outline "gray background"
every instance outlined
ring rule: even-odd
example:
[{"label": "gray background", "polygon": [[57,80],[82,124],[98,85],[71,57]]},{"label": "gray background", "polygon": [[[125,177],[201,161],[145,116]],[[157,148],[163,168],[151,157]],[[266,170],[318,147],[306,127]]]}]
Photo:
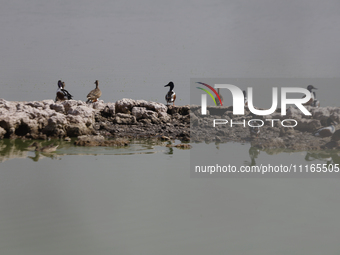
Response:
[{"label": "gray background", "polygon": [[103,101],[113,101],[125,97],[158,101],[163,102],[166,89],[162,87],[171,80],[175,83],[178,104],[189,104],[189,78],[247,77],[252,78],[284,77],[295,78],[327,78],[338,77],[339,62],[339,18],[340,3],[336,1],[156,1],[111,1],[107,0],[91,1],[44,1],[40,0],[26,1],[17,1],[2,1],[0,10],[1,52],[0,63],[1,97],[10,100],[40,100],[53,97],[57,86],[57,80],[61,79],[66,82],[66,88],[78,99],[84,100],[87,93],[94,87],[93,83],[97,78],[104,93],[102,97]]}]

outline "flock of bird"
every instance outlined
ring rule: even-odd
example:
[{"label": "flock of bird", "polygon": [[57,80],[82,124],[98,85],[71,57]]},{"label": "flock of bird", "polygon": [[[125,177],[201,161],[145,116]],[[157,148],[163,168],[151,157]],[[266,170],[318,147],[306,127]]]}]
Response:
[{"label": "flock of bird", "polygon": [[[335,128],[336,122],[330,118],[328,118],[326,126],[315,131],[313,135],[317,137],[327,137],[331,136],[335,133],[336,129]],[[58,88],[56,94],[56,101],[61,101],[70,100],[74,97],[65,89],[65,83],[60,80],[58,82]],[[97,101],[101,97],[102,93],[98,86],[98,79],[93,83],[97,86],[88,93],[86,103],[92,103]],[[169,91],[166,93],[165,98],[167,105],[172,103],[174,105],[176,99],[176,95],[174,91],[174,83],[170,81],[165,87],[169,87]],[[316,96],[315,90],[317,89],[312,85],[308,85],[307,89],[311,94],[311,99],[303,105],[308,105],[316,107],[320,107],[320,103]],[[258,137],[260,133],[260,123],[255,120],[251,120],[250,123],[251,126],[249,128],[251,137]],[[48,153],[55,151],[58,146],[59,145],[55,146],[52,144],[44,147],[40,147],[36,142],[31,145],[31,147],[35,147],[35,151]],[[246,91],[243,89],[244,99],[244,106],[248,108],[248,103]],[[219,88],[217,92],[223,105],[223,98],[220,92]],[[220,105],[219,100],[215,101]]]},{"label": "flock of bird", "polygon": [[[56,92],[56,96],[55,101],[63,101],[70,100],[74,97],[65,89],[65,82],[64,82],[60,80],[58,82],[58,88]],[[101,97],[102,93],[98,86],[99,86],[99,83],[97,79],[94,83],[96,85],[95,89],[91,90],[88,94],[86,103],[93,103],[95,102]],[[53,152],[57,149],[58,145],[54,145],[53,143],[49,145],[42,147],[36,142],[33,143],[33,144],[28,147],[35,148],[35,152],[49,153]],[[163,87],[169,87],[169,90],[165,96],[165,99],[167,103],[167,105],[173,103],[174,106],[174,104],[176,99],[176,95],[173,89],[174,89],[174,84],[173,82],[169,82],[168,84]]]},{"label": "flock of bird", "polygon": [[[60,79],[58,82],[58,88],[56,92],[56,97],[55,101],[61,101],[70,100],[74,97],[65,89],[65,82],[62,82]],[[87,98],[87,102],[85,103],[95,102],[99,99],[102,94],[102,93],[98,86],[98,80],[96,80],[94,84],[96,84],[96,85],[95,89],[94,89],[88,93]]]},{"label": "flock of bird", "polygon": [[[74,97],[65,89],[65,83],[60,80],[58,82],[58,88],[56,92],[56,97],[55,101],[61,101],[70,100]],[[95,89],[94,89],[88,93],[86,103],[92,103],[97,101],[99,97],[103,94],[102,93],[98,86],[99,83],[97,79],[94,83],[96,85]],[[165,87],[169,86],[169,90],[165,96],[165,99],[167,103],[167,105],[173,103],[174,106],[174,104],[176,99],[176,95],[173,89],[174,89],[174,83],[170,81],[167,85],[163,86]]]}]

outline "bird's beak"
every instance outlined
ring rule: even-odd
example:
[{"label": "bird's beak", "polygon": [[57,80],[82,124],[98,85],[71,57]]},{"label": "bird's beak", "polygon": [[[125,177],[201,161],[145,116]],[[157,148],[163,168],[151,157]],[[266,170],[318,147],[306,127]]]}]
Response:
[{"label": "bird's beak", "polygon": [[168,84],[163,87],[170,86]]}]

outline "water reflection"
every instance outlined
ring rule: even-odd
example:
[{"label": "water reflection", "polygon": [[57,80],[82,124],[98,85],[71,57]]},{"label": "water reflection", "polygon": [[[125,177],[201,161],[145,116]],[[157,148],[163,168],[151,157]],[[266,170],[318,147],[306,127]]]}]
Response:
[{"label": "water reflection", "polygon": [[340,160],[339,151],[322,151],[320,152],[307,152],[305,159],[307,161],[311,161],[318,160],[326,162],[327,165],[332,164],[339,164],[340,162]]},{"label": "water reflection", "polygon": [[[34,151],[34,147],[30,146],[35,142],[33,140],[11,139],[0,140],[0,163],[10,159],[19,158],[28,158],[36,162],[44,158],[55,159],[60,159],[61,156],[68,155],[125,155],[148,154],[163,153],[171,156],[174,152],[173,147],[166,147],[166,145],[172,145],[171,141],[162,142],[157,139],[139,140],[132,140],[128,146],[122,147],[88,147],[76,146],[73,144],[74,140],[67,142],[62,140],[40,141],[35,141],[42,147],[53,143],[58,146],[57,151],[49,153]],[[180,143],[176,139],[175,144]]]},{"label": "water reflection", "polygon": [[35,151],[35,156],[33,156],[35,157],[31,156],[26,157],[29,158],[36,162],[41,159],[45,158],[46,157],[53,159],[57,159],[60,158],[56,155],[54,154],[56,153],[44,153],[37,151]]},{"label": "water reflection", "polygon": [[[272,148],[260,149],[256,147],[252,146],[248,147],[246,143],[237,144],[240,146],[235,146],[235,143],[224,143],[214,142],[214,148],[217,151],[213,154],[219,155],[224,152],[228,155],[232,153],[229,151],[238,151],[237,155],[241,157],[242,153],[249,147],[247,155],[243,153],[243,158],[248,157],[243,160],[241,164],[249,166],[253,166],[258,165],[257,161],[266,160],[270,159],[265,155],[273,156],[281,154],[291,155],[292,153],[302,160],[300,161],[310,162],[314,161],[319,162],[324,162],[328,165],[333,164],[340,164],[340,150],[330,150],[300,151],[296,151],[284,148]],[[197,143],[192,146],[197,146],[203,149],[207,144],[203,142],[201,143]],[[301,157],[300,155],[304,155]]]},{"label": "water reflection", "polygon": [[258,156],[260,154],[260,150],[258,148],[254,147],[250,147],[249,150],[249,156],[251,160],[249,163],[249,161],[245,161],[244,164],[249,166],[253,166],[256,165],[256,161],[255,160]]}]

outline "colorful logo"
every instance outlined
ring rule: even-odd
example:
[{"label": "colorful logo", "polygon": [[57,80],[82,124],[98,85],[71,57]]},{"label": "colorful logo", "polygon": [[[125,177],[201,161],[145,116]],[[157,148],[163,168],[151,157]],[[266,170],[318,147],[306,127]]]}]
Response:
[{"label": "colorful logo", "polygon": [[[219,95],[215,89],[211,86],[207,84],[200,82],[196,82],[199,84],[203,85],[207,87],[212,91],[214,92],[220,103],[220,106],[223,106],[221,99]],[[206,92],[213,100],[215,104],[216,107],[217,105],[216,101],[214,97],[210,92],[209,90],[201,88],[202,87],[197,87],[197,88],[202,90]]]}]

